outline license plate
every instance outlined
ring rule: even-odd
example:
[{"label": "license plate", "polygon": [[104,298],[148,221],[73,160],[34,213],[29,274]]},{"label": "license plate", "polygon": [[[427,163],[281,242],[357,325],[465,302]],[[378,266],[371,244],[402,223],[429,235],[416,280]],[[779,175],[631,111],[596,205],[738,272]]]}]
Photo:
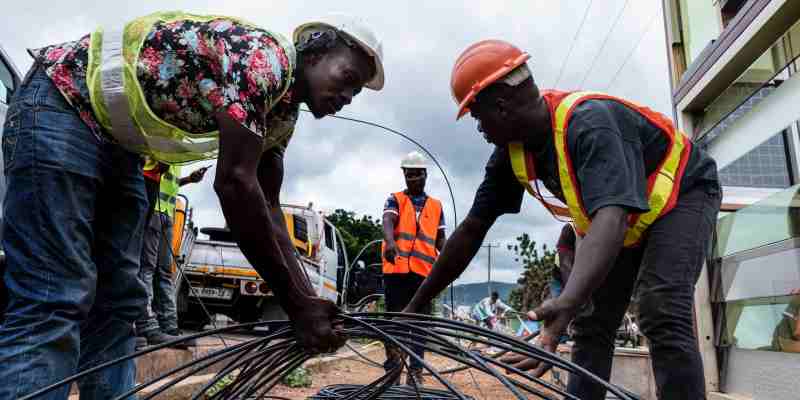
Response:
[{"label": "license plate", "polygon": [[233,294],[233,290],[228,288],[201,287],[200,287],[193,287],[190,293],[191,296],[198,297],[220,299],[228,300],[232,298]]}]

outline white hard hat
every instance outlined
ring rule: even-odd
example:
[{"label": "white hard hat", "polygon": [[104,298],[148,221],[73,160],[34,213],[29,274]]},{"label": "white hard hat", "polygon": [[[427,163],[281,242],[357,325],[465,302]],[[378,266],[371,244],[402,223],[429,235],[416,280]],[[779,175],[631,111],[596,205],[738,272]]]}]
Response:
[{"label": "white hard hat", "polygon": [[425,158],[422,154],[417,151],[412,151],[403,158],[401,162],[401,168],[416,168],[427,169],[427,163]]},{"label": "white hard hat", "polygon": [[295,43],[300,42],[301,35],[307,34],[327,29],[333,28],[342,33],[357,43],[365,52],[373,58],[375,69],[375,74],[365,85],[366,87],[377,91],[382,89],[384,85],[384,70],[382,60],[383,56],[382,51],[382,43],[374,31],[362,20],[347,14],[332,13],[311,22],[305,23],[299,26],[294,30],[293,37]]}]

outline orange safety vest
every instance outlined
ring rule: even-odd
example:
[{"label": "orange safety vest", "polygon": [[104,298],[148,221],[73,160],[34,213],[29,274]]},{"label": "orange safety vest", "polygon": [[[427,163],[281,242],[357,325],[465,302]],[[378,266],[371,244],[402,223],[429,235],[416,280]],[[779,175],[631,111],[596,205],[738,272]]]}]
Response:
[{"label": "orange safety vest", "polygon": [[[394,234],[397,246],[397,255],[393,264],[383,257],[383,274],[399,274],[413,272],[424,277],[428,276],[438,255],[435,247],[437,234],[439,229],[442,210],[441,201],[428,197],[417,221],[415,208],[409,196],[402,192],[393,194],[398,202],[399,220],[394,229]],[[382,255],[385,247],[385,241],[381,250]]]},{"label": "orange safety vest", "polygon": [[[591,99],[600,99],[617,101],[633,109],[660,129],[669,142],[667,150],[657,169],[652,172],[648,178],[647,196],[650,210],[646,213],[630,215],[628,223],[628,228],[624,241],[624,247],[633,247],[638,245],[648,227],[656,220],[670,211],[675,205],[680,189],[680,184],[690,153],[692,143],[685,134],[677,130],[669,119],[662,114],[629,101],[604,94],[591,92],[571,92],[545,91],[542,96],[550,109],[561,189],[576,231],[579,235],[584,236],[592,222],[584,207],[574,167],[567,146],[567,129],[572,112],[578,104]],[[536,178],[533,154],[524,150],[522,142],[509,143],[509,153],[515,176],[528,192],[538,199],[551,211],[557,207],[545,201],[534,186]]]}]

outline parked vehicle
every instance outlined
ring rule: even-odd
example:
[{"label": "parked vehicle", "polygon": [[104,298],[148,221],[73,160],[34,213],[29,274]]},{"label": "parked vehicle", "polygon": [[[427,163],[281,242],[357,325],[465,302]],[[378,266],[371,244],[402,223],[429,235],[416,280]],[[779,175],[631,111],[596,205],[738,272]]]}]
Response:
[{"label": "parked vehicle", "polygon": [[[20,74],[4,50],[0,46],[0,132],[1,134],[6,118],[8,109],[8,105],[13,94],[20,85]],[[1,247],[0,249],[0,321],[7,302],[7,295],[2,278],[5,264],[5,256]],[[6,189],[5,176],[0,169],[0,199],[4,198]],[[2,225],[3,218],[2,207],[0,207],[0,225]],[[5,167],[1,151],[0,153],[0,166]],[[8,146],[4,137],[3,146]],[[0,229],[0,240],[2,237],[2,232]]]},{"label": "parked vehicle", "polygon": [[[287,318],[274,295],[269,283],[262,280],[238,247],[227,228],[202,228],[199,233],[207,235],[208,239],[197,239],[197,231],[192,220],[191,211],[187,211],[187,199],[183,197],[178,201],[173,246],[177,255],[177,302],[179,325],[185,329],[201,329],[210,322],[211,315],[218,313],[240,323]],[[321,213],[309,207],[283,205],[283,209],[288,231],[295,248],[298,259],[319,297],[337,301],[341,289],[338,277],[347,265],[347,257],[336,229]]]}]

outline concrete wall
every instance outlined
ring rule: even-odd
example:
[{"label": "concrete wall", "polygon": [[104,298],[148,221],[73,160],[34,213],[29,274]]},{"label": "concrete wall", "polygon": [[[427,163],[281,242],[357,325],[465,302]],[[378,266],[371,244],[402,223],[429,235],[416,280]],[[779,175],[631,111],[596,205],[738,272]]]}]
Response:
[{"label": "concrete wall", "polygon": [[[611,382],[624,388],[640,396],[642,400],[657,400],[656,393],[656,387],[650,358],[648,349],[641,349],[617,348],[614,355],[612,371]],[[559,354],[566,358],[570,358],[569,348],[559,348]]]}]

